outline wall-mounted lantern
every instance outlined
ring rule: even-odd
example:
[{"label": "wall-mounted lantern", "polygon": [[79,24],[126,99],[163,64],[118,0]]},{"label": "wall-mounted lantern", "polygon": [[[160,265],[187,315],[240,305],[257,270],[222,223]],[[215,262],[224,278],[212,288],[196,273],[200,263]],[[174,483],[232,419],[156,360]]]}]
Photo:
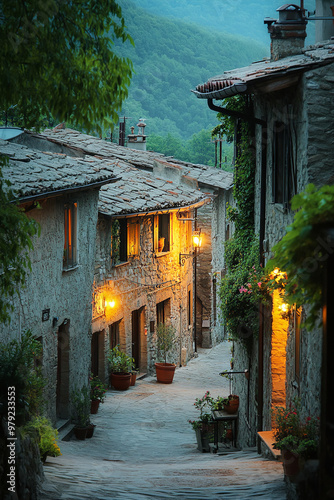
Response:
[{"label": "wall-mounted lantern", "polygon": [[188,254],[179,253],[179,265],[184,266],[186,259],[193,257],[196,257],[196,253],[198,248],[200,248],[202,243],[201,230],[195,230],[197,231],[193,231],[192,237],[192,241],[194,249],[194,251]]}]

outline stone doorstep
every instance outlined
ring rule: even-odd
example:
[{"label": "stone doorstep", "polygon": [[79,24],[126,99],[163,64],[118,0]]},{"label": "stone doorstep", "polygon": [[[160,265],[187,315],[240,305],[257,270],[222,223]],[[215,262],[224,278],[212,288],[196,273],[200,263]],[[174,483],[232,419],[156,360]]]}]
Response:
[{"label": "stone doorstep", "polygon": [[57,421],[56,426],[56,427],[58,431],[58,440],[67,441],[69,441],[73,433],[74,424],[71,423],[69,419],[62,419]]},{"label": "stone doorstep", "polygon": [[218,443],[218,451],[217,449],[214,444],[215,443],[209,443],[210,453],[220,455],[224,455],[235,452],[241,451],[241,448],[232,446],[232,445],[227,444],[223,443]]},{"label": "stone doorstep", "polygon": [[273,448],[274,440],[273,431],[260,431],[262,432],[257,432],[257,434],[260,438],[275,460],[281,461],[281,454],[280,450]]}]

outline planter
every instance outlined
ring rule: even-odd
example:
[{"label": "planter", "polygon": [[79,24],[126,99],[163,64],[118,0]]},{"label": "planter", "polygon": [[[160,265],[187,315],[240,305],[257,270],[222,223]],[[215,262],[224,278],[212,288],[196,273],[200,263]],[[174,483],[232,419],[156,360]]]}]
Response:
[{"label": "planter", "polygon": [[213,442],[213,425],[208,425],[204,427],[200,429],[200,428],[195,429],[197,444],[197,449],[201,452],[209,452],[210,450],[210,445],[209,447],[210,442]]},{"label": "planter", "polygon": [[302,461],[299,455],[292,452],[288,450],[283,450],[281,451],[283,464],[284,473],[286,476],[291,477],[298,475],[302,467]]},{"label": "planter", "polygon": [[227,413],[231,414],[235,414],[238,410],[239,406],[239,397],[233,399],[229,399],[229,400],[228,404],[224,404],[224,409]]},{"label": "planter", "polygon": [[137,373],[135,372],[133,373],[131,373],[131,378],[130,385],[133,386],[135,385],[136,381]]},{"label": "planter", "polygon": [[75,437],[79,440],[84,440],[86,439],[87,431],[87,427],[74,427],[74,431]]},{"label": "planter", "polygon": [[96,425],[94,424],[90,424],[87,429],[86,437],[87,439],[92,438]]},{"label": "planter", "polygon": [[125,390],[129,389],[131,381],[131,373],[111,373],[110,378],[110,382],[114,389],[119,390]]},{"label": "planter", "polygon": [[155,363],[157,382],[162,383],[169,384],[173,382],[174,373],[176,368],[176,364],[166,363]]},{"label": "planter", "polygon": [[98,411],[99,406],[100,402],[100,400],[91,400],[91,408],[90,413],[92,414],[96,414]]}]

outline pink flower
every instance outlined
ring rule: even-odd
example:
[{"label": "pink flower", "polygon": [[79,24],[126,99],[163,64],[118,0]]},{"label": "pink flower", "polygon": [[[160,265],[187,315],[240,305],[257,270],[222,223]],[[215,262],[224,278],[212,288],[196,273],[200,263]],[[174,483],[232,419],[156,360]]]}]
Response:
[{"label": "pink flower", "polygon": [[258,282],[257,284],[260,288],[261,286],[262,282]]},{"label": "pink flower", "polygon": [[240,293],[246,292],[247,290],[243,285],[239,290]]},{"label": "pink flower", "polygon": [[248,288],[251,288],[251,283],[247,283]]}]

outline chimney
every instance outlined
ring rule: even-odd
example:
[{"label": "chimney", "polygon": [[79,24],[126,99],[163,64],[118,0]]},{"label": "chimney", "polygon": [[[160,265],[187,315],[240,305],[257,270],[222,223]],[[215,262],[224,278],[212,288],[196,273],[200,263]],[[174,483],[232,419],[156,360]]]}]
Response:
[{"label": "chimney", "polygon": [[267,24],[271,39],[271,60],[275,61],[282,58],[294,55],[301,54],[304,44],[306,36],[306,26],[307,22],[304,17],[302,8],[294,4],[285,4],[278,8],[279,16],[278,20],[267,18],[263,22]]},{"label": "chimney", "polygon": [[138,130],[138,134],[136,136],[134,133],[134,128],[132,125],[131,130],[131,134],[128,135],[128,147],[134,149],[140,150],[142,151],[146,151],[146,135],[144,135],[144,131],[146,126],[146,124],[143,118],[141,118],[140,117],[138,125],[137,123]]}]

